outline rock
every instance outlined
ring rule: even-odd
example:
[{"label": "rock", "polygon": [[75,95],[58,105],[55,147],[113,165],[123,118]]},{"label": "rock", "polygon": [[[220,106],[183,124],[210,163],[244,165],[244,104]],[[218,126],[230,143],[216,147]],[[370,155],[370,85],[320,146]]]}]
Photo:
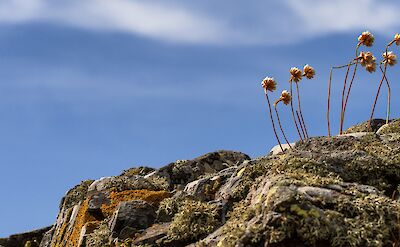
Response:
[{"label": "rock", "polygon": [[86,240],[87,236],[93,233],[100,225],[100,223],[98,222],[87,222],[83,227],[81,231],[80,236],[78,243],[78,246],[82,246],[82,247],[86,246]]},{"label": "rock", "polygon": [[382,125],[377,131],[376,133],[381,135],[386,134],[390,134],[395,133],[399,134],[400,132],[400,120],[395,120],[393,121],[392,121],[387,124]]},{"label": "rock", "polygon": [[93,183],[87,190],[92,193],[96,191],[106,191],[111,189],[115,189],[119,191],[130,190],[139,190],[143,189],[154,190],[158,190],[162,189],[156,186],[150,181],[142,176],[137,175],[133,175],[129,177],[127,176],[105,177],[95,181]]},{"label": "rock", "polygon": [[125,170],[123,172],[120,176],[125,176],[130,177],[139,175],[140,176],[144,176],[154,171],[155,171],[155,169],[150,167],[140,166],[141,167],[136,167]]},{"label": "rock", "polygon": [[55,226],[54,226],[44,234],[39,246],[40,247],[50,247],[51,243],[52,237],[54,233]]},{"label": "rock", "polygon": [[50,227],[52,226],[40,229],[28,232],[17,234],[12,235],[7,238],[0,238],[0,245],[6,247],[19,247],[23,246],[27,243],[31,245],[32,247],[35,246],[39,246],[40,243],[42,239],[46,232],[47,232],[53,227]]},{"label": "rock", "polygon": [[368,128],[369,121],[364,122],[353,126],[349,128],[344,131],[344,134],[354,133],[361,132],[375,132],[382,126],[386,123],[386,120],[382,119],[372,119],[371,124],[371,129]]},{"label": "rock", "polygon": [[146,229],[138,238],[134,239],[133,244],[136,245],[156,245],[157,240],[161,239],[167,236],[168,228],[169,230],[170,223],[165,223],[161,224],[156,224]]},{"label": "rock", "polygon": [[154,223],[156,217],[155,208],[147,202],[140,200],[135,200],[131,201],[125,202],[120,203],[112,218],[110,222],[110,228],[113,233],[113,236],[123,238],[131,237],[139,230],[145,229],[150,226]]},{"label": "rock", "polygon": [[353,132],[355,133],[350,133],[339,135],[337,136],[340,137],[346,137],[350,136],[352,137],[359,138],[364,136],[372,132]]},{"label": "rock", "polygon": [[60,209],[64,207],[64,208],[68,208],[72,207],[84,199],[88,190],[89,186],[95,181],[92,180],[88,180],[84,181],[80,182],[82,183],[69,190],[61,201],[60,205]]},{"label": "rock", "polygon": [[[154,171],[150,169],[125,171],[122,175],[79,185],[71,190],[65,198],[54,228],[46,234],[47,242],[51,241],[51,246],[67,246],[75,247],[80,244],[89,247],[114,245],[123,246],[271,246],[275,247],[294,246],[360,247],[365,246],[395,246],[399,240],[392,236],[400,236],[399,216],[400,152],[400,137],[399,120],[394,120],[378,130],[379,120],[373,126],[377,133],[365,131],[366,123],[352,128],[345,135],[329,137],[313,137],[293,145],[293,150],[277,155],[268,155],[250,160],[248,156],[237,152],[220,151],[207,154],[192,160],[180,160]],[[87,228],[93,222],[93,228]]]},{"label": "rock", "polygon": [[165,167],[161,168],[152,175],[153,176],[163,177],[167,179],[171,185],[170,189],[173,189],[179,185],[187,186],[186,184],[193,181],[197,179],[202,175],[211,174],[215,173],[229,167],[241,164],[243,161],[251,159],[248,155],[239,152],[227,151],[218,151],[216,152],[212,152],[194,159],[195,160],[184,160],[175,162],[170,164]]},{"label": "rock", "polygon": [[[290,145],[286,143],[286,144],[277,145],[272,148],[269,153],[270,155],[274,155],[281,154],[283,149],[284,151],[289,150],[290,150],[290,147],[294,147],[295,145],[295,143],[290,143]],[[282,148],[281,150],[281,145],[282,147]]]},{"label": "rock", "polygon": [[226,183],[226,182],[232,175],[235,171],[237,167],[229,167],[219,172],[214,176],[208,176],[208,177],[196,180],[187,184],[184,190],[187,194],[193,196],[199,200],[210,201],[215,199],[215,195],[222,185]]}]

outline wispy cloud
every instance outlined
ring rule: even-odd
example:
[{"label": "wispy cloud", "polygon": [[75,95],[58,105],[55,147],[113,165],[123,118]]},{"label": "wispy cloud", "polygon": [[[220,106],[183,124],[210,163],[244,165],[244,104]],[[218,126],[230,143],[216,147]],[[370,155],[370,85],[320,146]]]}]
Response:
[{"label": "wispy cloud", "polygon": [[313,0],[305,0],[301,1],[293,0],[287,0],[285,4],[292,10],[299,20],[301,24],[302,33],[315,34],[323,34],[327,33],[349,31],[363,29],[370,29],[385,34],[393,32],[395,28],[399,28],[398,15],[400,9],[399,5],[388,2],[375,0],[354,0],[350,1],[346,0],[327,1]]},{"label": "wispy cloud", "polygon": [[43,21],[56,22],[80,28],[102,31],[116,31],[129,33],[166,41],[189,43],[227,44],[279,44],[296,42],[326,34],[364,29],[368,29],[385,34],[400,27],[397,21],[397,14],[400,10],[398,5],[390,1],[372,0],[342,0],[332,1],[310,0],[283,0],[278,3],[267,3],[263,1],[257,1],[253,3],[238,3],[237,6],[228,1],[215,5],[208,2],[192,3],[171,0],[167,3],[163,1],[111,0],[62,0],[58,1],[42,0],[3,0],[0,4],[0,23],[18,23],[32,21]]}]

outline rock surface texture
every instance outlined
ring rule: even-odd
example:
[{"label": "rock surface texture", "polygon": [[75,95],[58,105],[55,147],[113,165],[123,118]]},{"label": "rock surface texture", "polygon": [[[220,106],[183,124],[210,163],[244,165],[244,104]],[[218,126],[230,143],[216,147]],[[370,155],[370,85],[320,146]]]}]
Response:
[{"label": "rock surface texture", "polygon": [[[61,202],[59,215],[54,225],[41,240],[40,247],[75,246],[225,246],[270,246],[274,247],[299,246],[400,246],[400,206],[399,195],[400,173],[400,120],[395,120],[386,125],[377,119],[370,130],[365,122],[347,130],[345,135],[334,137],[315,137],[295,144],[292,150],[253,159],[242,153],[226,151],[213,152],[191,160],[180,160],[157,170],[143,167],[127,170],[119,176],[103,178],[96,181],[85,181],[68,192]],[[2,246],[34,246],[31,239],[25,239],[18,245],[10,245],[0,240]]]}]

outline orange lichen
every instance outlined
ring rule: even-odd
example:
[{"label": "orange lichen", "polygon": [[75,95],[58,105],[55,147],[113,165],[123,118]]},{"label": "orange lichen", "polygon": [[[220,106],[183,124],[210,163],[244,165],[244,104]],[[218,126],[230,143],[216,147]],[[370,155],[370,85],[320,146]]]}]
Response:
[{"label": "orange lichen", "polygon": [[57,237],[54,241],[53,239],[52,246],[54,245],[57,246],[58,244],[56,243],[60,243],[62,240],[66,232],[67,228],[69,224],[69,220],[71,216],[73,209],[74,208],[70,208],[66,210],[66,214],[64,218],[64,221],[61,226],[60,229],[56,235]]},{"label": "orange lichen", "polygon": [[121,202],[135,200],[143,200],[157,207],[162,200],[171,196],[170,192],[165,191],[161,191],[139,190],[127,190],[120,192],[114,191],[110,193],[109,198],[110,202],[108,205],[104,204],[101,207],[102,213],[103,211],[104,216],[109,217],[111,216],[116,208],[119,204]]},{"label": "orange lichen", "polygon": [[89,200],[86,199],[81,205],[77,214],[71,235],[66,239],[69,246],[78,246],[78,242],[80,237],[81,231],[84,225],[88,222],[96,221],[95,217],[89,214],[88,209]]}]

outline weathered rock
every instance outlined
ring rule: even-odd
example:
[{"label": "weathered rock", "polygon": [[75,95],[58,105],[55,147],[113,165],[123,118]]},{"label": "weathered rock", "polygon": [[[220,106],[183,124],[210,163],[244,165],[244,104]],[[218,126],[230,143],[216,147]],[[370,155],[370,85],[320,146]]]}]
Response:
[{"label": "weathered rock", "polygon": [[173,189],[179,185],[183,185],[184,186],[188,183],[193,181],[197,179],[202,175],[211,174],[215,173],[229,167],[241,164],[243,161],[251,159],[248,155],[239,152],[227,151],[216,151],[218,152],[209,153],[194,159],[195,160],[181,160],[170,164],[165,167],[161,168],[152,175],[153,176],[164,177],[169,181],[170,185],[170,189]]},{"label": "weathered rock", "polygon": [[364,122],[353,126],[349,128],[344,131],[344,134],[354,133],[361,132],[375,132],[386,123],[386,120],[382,119],[372,119],[370,126],[372,128],[368,128],[369,124],[369,121]]},{"label": "weathered rock", "polygon": [[32,247],[35,246],[39,246],[40,243],[45,233],[51,229],[51,227],[52,226],[40,229],[28,232],[17,234],[12,235],[7,238],[0,238],[0,246],[9,247],[19,247],[23,246],[28,242]]},{"label": "weathered rock", "polygon": [[51,243],[52,237],[54,233],[55,226],[54,226],[44,234],[39,246],[40,247],[50,247]]},{"label": "weathered rock", "polygon": [[235,171],[237,167],[229,167],[219,172],[213,176],[209,176],[194,181],[187,184],[184,190],[187,194],[191,195],[198,199],[198,200],[209,201],[216,199],[215,196],[216,193],[220,188],[232,175]]},{"label": "weathered rock", "polygon": [[153,206],[146,202],[141,200],[134,200],[132,201],[124,202],[120,203],[112,218],[110,222],[110,229],[113,233],[114,237],[125,238],[132,237],[137,231],[145,229],[153,224],[156,218],[156,210]]},{"label": "weathered rock", "polygon": [[291,144],[284,143],[286,144],[276,145],[271,149],[269,153],[270,155],[274,155],[281,154],[283,148],[283,151],[290,150],[292,146],[293,148],[295,145],[295,143],[289,143]]},{"label": "weathered rock", "polygon": [[[214,152],[189,161],[178,161],[153,172],[149,169],[128,171],[119,176],[95,181],[90,187],[86,184],[67,193],[68,204],[64,202],[51,236],[53,246],[76,246],[80,243],[88,247],[107,246],[150,246],[270,246],[274,247],[309,246],[343,247],[352,246],[395,246],[400,241],[394,236],[400,236],[399,215],[400,205],[399,196],[400,174],[400,120],[394,120],[377,130],[381,122],[377,120],[373,127],[376,132],[367,132],[365,123],[349,130],[348,134],[332,137],[316,137],[296,143],[291,150],[250,160],[246,155],[234,152]],[[88,231],[85,226],[92,223],[95,227]]]},{"label": "weathered rock", "polygon": [[167,233],[170,226],[170,223],[164,223],[162,224],[156,224],[146,229],[138,238],[134,239],[133,244],[136,245],[157,245],[157,241],[167,236]]},{"label": "weathered rock", "polygon": [[154,171],[155,171],[155,169],[150,167],[140,166],[141,167],[136,167],[125,170],[123,172],[120,176],[125,176],[130,177],[139,175],[140,176],[144,176]]},{"label": "weathered rock", "polygon": [[100,222],[87,222],[83,227],[81,231],[80,236],[78,243],[78,246],[82,246],[82,247],[86,246],[86,238],[91,234],[100,226]]}]

